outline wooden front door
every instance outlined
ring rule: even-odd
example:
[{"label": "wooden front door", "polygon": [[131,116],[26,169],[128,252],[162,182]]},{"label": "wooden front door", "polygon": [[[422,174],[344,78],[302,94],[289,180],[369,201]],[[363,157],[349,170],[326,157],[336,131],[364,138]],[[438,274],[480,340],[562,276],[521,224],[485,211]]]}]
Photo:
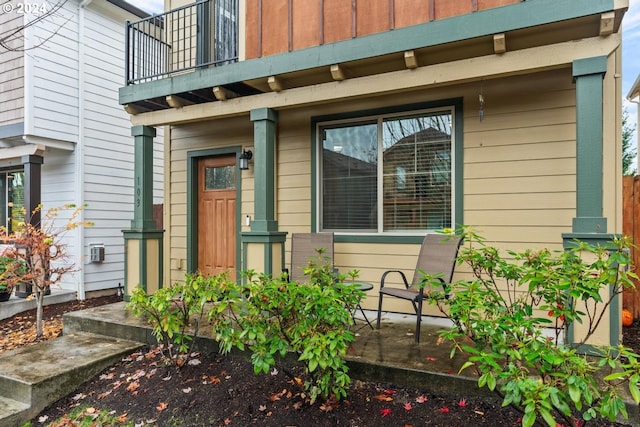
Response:
[{"label": "wooden front door", "polygon": [[236,259],[236,156],[232,154],[203,158],[198,161],[198,269],[200,273],[207,275],[213,275],[229,271],[229,278],[235,279]]}]

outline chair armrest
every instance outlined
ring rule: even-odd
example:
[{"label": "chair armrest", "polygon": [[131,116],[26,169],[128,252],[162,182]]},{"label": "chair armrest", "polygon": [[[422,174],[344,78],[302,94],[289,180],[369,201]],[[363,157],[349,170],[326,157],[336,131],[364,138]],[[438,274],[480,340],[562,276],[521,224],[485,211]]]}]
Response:
[{"label": "chair armrest", "polygon": [[393,273],[398,273],[401,277],[404,283],[406,289],[408,289],[409,285],[405,275],[402,271],[398,270],[387,270],[383,275],[381,279],[380,286],[381,290],[384,286],[385,281],[388,274]]}]

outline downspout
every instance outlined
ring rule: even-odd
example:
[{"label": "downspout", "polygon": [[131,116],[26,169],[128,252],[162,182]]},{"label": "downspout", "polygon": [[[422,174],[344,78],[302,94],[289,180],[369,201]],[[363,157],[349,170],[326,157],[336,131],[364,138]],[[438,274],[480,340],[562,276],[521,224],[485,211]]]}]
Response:
[{"label": "downspout", "polygon": [[[78,7],[78,140],[74,151],[75,157],[74,161],[75,165],[76,185],[76,205],[81,207],[84,206],[84,162],[85,114],[85,99],[84,95],[85,77],[85,46],[84,42],[85,36],[85,8],[90,4],[92,0],[82,0]],[[85,250],[84,239],[85,234],[84,227],[77,227],[76,242],[77,252],[74,261],[79,269],[79,275],[77,285],[77,297],[80,301],[86,299],[85,284],[85,273],[84,264],[85,256],[83,256]],[[79,221],[84,221],[85,214],[83,209],[80,213]]]}]

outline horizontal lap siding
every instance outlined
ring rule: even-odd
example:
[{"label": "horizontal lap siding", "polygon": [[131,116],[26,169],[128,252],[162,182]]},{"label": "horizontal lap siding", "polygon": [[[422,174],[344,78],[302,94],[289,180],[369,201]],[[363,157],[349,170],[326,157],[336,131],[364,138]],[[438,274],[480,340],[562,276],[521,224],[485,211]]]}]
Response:
[{"label": "horizontal lap siding", "polygon": [[[337,105],[280,112],[278,140],[278,221],[280,230],[289,232],[285,260],[288,265],[290,258],[290,233],[311,231],[312,196],[311,191],[311,117],[395,104],[399,105],[431,99],[435,100],[464,96],[464,192],[465,224],[478,228],[492,244],[505,248],[522,249],[530,247],[561,247],[561,232],[570,231],[575,210],[575,95],[570,71],[566,69],[543,73],[535,76],[515,77],[484,83],[482,88],[486,103],[483,122],[478,117],[480,83],[460,85],[451,90],[437,89],[432,92],[401,94],[375,100],[353,102],[354,107]],[[355,268],[360,271],[360,280],[374,283],[374,288],[362,304],[366,309],[377,309],[377,291],[382,273],[389,269],[401,269],[411,281],[419,249],[416,244],[335,243],[335,263],[343,273]],[[389,297],[385,304],[385,310],[412,312],[411,304]],[[398,275],[389,278],[392,285],[400,284]],[[424,313],[439,314],[432,306]],[[455,273],[458,278],[466,277],[464,270]]]},{"label": "horizontal lap siding", "polygon": [[[17,49],[17,51],[8,51],[3,48],[0,57],[0,100],[0,126],[22,122],[24,118],[24,53],[21,49],[23,45],[22,40],[18,40],[14,43],[9,43],[10,47]],[[0,27],[3,33],[7,34],[12,30],[18,29],[23,23],[23,15],[15,13],[0,13]]]},{"label": "horizontal lap siding", "polygon": [[47,40],[42,45],[28,52],[32,56],[31,81],[26,83],[32,88],[32,97],[29,101],[33,122],[28,132],[39,136],[74,142],[78,141],[78,72],[79,68],[78,51],[78,22],[77,3],[68,1],[62,8],[59,13],[37,25],[31,28],[31,37],[35,40]]},{"label": "horizontal lap siding", "polygon": [[[114,6],[109,5],[93,4],[85,9],[84,36],[84,83],[82,96],[84,97],[83,150],[84,173],[83,178],[84,200],[88,204],[84,217],[96,225],[84,230],[86,252],[91,243],[101,243],[105,245],[105,262],[92,264],[86,256],[83,261],[85,291],[113,288],[124,283],[124,241],[122,230],[130,228],[133,217],[134,147],[129,116],[118,102],[118,89],[122,86],[124,49],[124,35],[122,18],[113,15]],[[159,127],[154,142],[154,203],[162,203],[163,193],[163,128]]]},{"label": "horizontal lap siding", "polygon": [[561,246],[561,232],[570,232],[572,220],[575,215],[575,174],[576,170],[575,147],[575,92],[568,70],[545,73],[539,76],[538,83],[517,87],[522,78],[513,78],[502,81],[485,82],[482,87],[485,104],[483,122],[479,120],[478,103],[475,99],[465,111],[465,149],[464,153],[465,171],[465,223],[475,227],[495,244],[503,246]]}]

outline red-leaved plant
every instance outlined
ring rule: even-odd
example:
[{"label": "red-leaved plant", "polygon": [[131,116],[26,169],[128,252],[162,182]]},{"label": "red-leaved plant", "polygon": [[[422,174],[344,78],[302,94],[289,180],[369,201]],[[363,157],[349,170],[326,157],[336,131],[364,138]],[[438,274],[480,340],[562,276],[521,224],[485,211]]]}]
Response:
[{"label": "red-leaved plant", "polygon": [[[50,287],[59,283],[65,274],[77,270],[76,265],[68,259],[64,239],[66,233],[79,227],[93,225],[89,222],[80,219],[83,207],[78,207],[72,204],[68,204],[61,207],[55,207],[47,210],[42,221],[32,224],[32,218],[43,209],[40,204],[29,216],[25,215],[25,220],[11,225],[11,232],[4,226],[0,226],[0,242],[10,246],[4,251],[4,256],[12,258],[25,267],[3,278],[8,287],[12,288],[22,283],[30,286],[35,297],[37,309],[36,336],[40,337],[43,333],[42,311],[45,294]],[[61,211],[69,211],[69,216],[65,224],[55,220],[59,217]]]}]

